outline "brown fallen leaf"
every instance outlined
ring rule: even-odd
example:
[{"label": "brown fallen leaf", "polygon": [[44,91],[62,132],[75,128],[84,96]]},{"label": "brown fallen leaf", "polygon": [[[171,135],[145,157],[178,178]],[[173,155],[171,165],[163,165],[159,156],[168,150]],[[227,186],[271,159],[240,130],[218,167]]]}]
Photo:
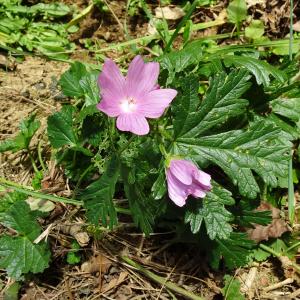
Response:
[{"label": "brown fallen leaf", "polygon": [[185,14],[182,8],[174,6],[167,6],[165,7],[157,7],[155,10],[155,17],[159,19],[173,20],[177,20],[182,18]]},{"label": "brown fallen leaf", "polygon": [[81,271],[84,272],[93,274],[99,272],[102,274],[105,274],[112,264],[112,261],[107,258],[104,255],[100,254],[99,255],[91,257],[89,260],[89,261],[84,262],[81,266]]},{"label": "brown fallen leaf", "polygon": [[249,238],[257,242],[259,242],[263,240],[267,240],[270,238],[277,238],[281,236],[281,235],[286,232],[290,230],[289,229],[285,221],[286,220],[281,219],[280,214],[280,210],[274,207],[270,204],[266,202],[262,202],[259,207],[257,207],[256,211],[261,211],[270,210],[272,214],[272,223],[266,226],[255,224],[253,224],[254,228],[250,229],[247,230],[247,231]]},{"label": "brown fallen leaf", "polygon": [[113,278],[109,283],[102,286],[102,288],[101,292],[104,293],[108,292],[110,290],[115,288],[125,281],[127,279],[128,273],[129,272],[123,271],[119,274],[118,278]]},{"label": "brown fallen leaf", "polygon": [[293,30],[299,32],[300,32],[300,21],[299,21],[294,24],[293,25]]},{"label": "brown fallen leaf", "polygon": [[83,228],[83,224],[64,224],[59,227],[60,231],[61,231],[66,234],[69,234],[74,237],[79,244],[79,245],[83,247],[88,245],[90,238],[87,232],[83,231],[82,226]]}]

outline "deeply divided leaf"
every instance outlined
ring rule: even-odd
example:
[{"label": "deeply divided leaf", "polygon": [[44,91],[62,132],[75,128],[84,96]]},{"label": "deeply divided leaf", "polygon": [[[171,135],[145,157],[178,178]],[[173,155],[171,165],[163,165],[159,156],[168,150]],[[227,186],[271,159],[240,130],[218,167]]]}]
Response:
[{"label": "deeply divided leaf", "polygon": [[251,250],[255,245],[253,241],[247,239],[247,234],[232,232],[229,238],[225,240],[217,239],[216,244],[212,252],[212,265],[216,270],[219,265],[220,258],[223,258],[227,267],[231,269],[245,265],[249,260],[249,255],[251,254]]},{"label": "deeply divided leaf", "polygon": [[117,224],[117,214],[114,205],[113,201],[113,197],[115,192],[115,186],[118,180],[120,171],[120,163],[118,158],[114,155],[108,163],[106,170],[101,176],[98,180],[89,185],[81,194],[81,198],[84,202],[84,206],[87,210],[86,214],[90,222],[97,225],[100,219],[103,225],[112,228]]},{"label": "deeply divided leaf", "polygon": [[256,59],[252,57],[244,56],[230,55],[228,55],[224,57],[224,61],[227,66],[233,65],[237,67],[241,67],[245,68],[254,75],[258,84],[263,84],[264,86],[268,86],[270,82],[270,75],[271,75],[275,78],[281,82],[283,82],[287,79],[285,73],[277,69],[266,62]]},{"label": "deeply divided leaf", "polygon": [[210,80],[210,86],[205,98],[200,104],[197,94],[198,85],[197,80],[193,77],[189,77],[183,81],[182,88],[183,94],[177,97],[176,101],[174,104],[174,115],[175,113],[174,125],[175,135],[183,137],[196,137],[206,132],[211,128],[226,122],[231,117],[244,113],[248,104],[248,101],[240,98],[245,91],[250,87],[249,81],[250,77],[247,71],[242,69],[231,72],[228,76],[224,73],[219,73]]},{"label": "deeply divided leaf", "polygon": [[128,182],[130,178],[129,175],[129,171],[127,167],[123,165],[122,168],[122,177],[124,184],[124,189],[126,197],[128,198],[129,204],[133,219],[136,225],[140,227],[145,234],[148,235],[152,232],[152,227],[154,223],[155,215],[155,209],[154,205],[155,203],[153,199],[147,195],[143,193],[142,189],[140,189],[137,182],[133,183]]},{"label": "deeply divided leaf", "polygon": [[198,138],[179,138],[177,145],[182,152],[192,156],[196,159],[200,160],[204,158],[219,166],[232,180],[234,184],[238,186],[241,194],[249,198],[255,198],[257,194],[260,190],[252,170],[262,178],[266,184],[276,188],[277,184],[277,177],[287,176],[288,166],[289,152],[291,145],[290,141],[285,140],[281,130],[269,123],[260,120],[251,124],[247,130],[235,130],[209,136]]},{"label": "deeply divided leaf", "polygon": [[75,147],[77,143],[77,138],[73,128],[73,113],[75,109],[71,106],[64,106],[61,111],[54,114],[48,117],[48,126],[47,128],[49,140],[51,144],[54,148],[59,148],[65,145],[68,145],[72,147]]},{"label": "deeply divided leaf", "polygon": [[230,223],[229,223],[232,219],[231,213],[224,208],[224,204],[233,205],[235,200],[231,197],[231,193],[224,189],[219,186],[215,185],[212,190],[206,196],[203,200],[198,199],[190,200],[185,213],[185,222],[190,223],[191,231],[195,234],[200,230],[203,220],[205,223],[206,229],[209,236],[212,240],[217,237],[221,239],[225,239],[229,237],[232,230]]}]

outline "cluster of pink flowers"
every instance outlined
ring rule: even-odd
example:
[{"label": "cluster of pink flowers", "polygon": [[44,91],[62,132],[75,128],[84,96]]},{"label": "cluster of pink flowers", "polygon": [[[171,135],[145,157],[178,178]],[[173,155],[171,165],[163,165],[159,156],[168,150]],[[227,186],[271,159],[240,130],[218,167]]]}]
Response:
[{"label": "cluster of pink flowers", "polygon": [[[155,62],[144,63],[142,56],[136,56],[130,64],[126,78],[124,77],[115,63],[109,59],[105,61],[98,82],[100,88],[102,101],[97,105],[98,109],[111,117],[117,117],[116,125],[119,130],[124,131],[128,131],[138,135],[145,135],[150,132],[149,125],[146,118],[159,118],[177,95],[177,91],[173,89],[161,89],[157,82],[159,74],[159,63]],[[196,165],[187,160],[181,159],[171,159],[166,171],[169,198],[176,204],[181,207],[185,204],[189,195],[198,198],[203,198],[211,188],[210,179],[210,175],[198,169]]]}]

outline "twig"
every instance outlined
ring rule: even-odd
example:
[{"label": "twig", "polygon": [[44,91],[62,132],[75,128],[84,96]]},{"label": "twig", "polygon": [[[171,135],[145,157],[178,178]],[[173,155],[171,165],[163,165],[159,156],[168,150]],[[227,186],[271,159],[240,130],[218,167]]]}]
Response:
[{"label": "twig", "polygon": [[188,299],[197,300],[204,300],[203,298],[193,293],[182,288],[174,283],[169,281],[165,278],[157,275],[150,271],[146,269],[134,261],[129,258],[125,256],[122,256],[121,259],[126,263],[133,267],[149,278],[158,283],[165,286],[168,289],[184,296],[188,298]]},{"label": "twig", "polygon": [[300,294],[300,289],[299,289],[295,291],[288,296],[288,298],[293,299],[297,299],[297,295],[298,297]]},{"label": "twig", "polygon": [[266,293],[271,291],[282,287],[288,284],[290,284],[294,282],[294,279],[290,278],[289,278],[285,279],[286,280],[280,282],[267,287],[264,289],[262,290]]}]

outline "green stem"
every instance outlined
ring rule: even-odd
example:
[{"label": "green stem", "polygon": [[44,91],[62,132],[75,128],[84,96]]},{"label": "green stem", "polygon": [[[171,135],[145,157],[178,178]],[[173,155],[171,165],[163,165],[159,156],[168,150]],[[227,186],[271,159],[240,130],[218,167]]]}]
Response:
[{"label": "green stem", "polygon": [[202,297],[195,294],[182,288],[174,283],[166,280],[166,278],[159,276],[148,270],[126,256],[122,256],[121,259],[126,263],[135,268],[140,272],[157,283],[158,283],[164,286],[168,289],[181,295],[189,299],[196,300],[204,300]]},{"label": "green stem", "polygon": [[[260,244],[259,247],[264,250],[270,253],[276,257],[279,258],[283,257],[284,255],[275,251],[271,248],[263,244]],[[291,266],[293,267],[298,274],[300,274],[300,267],[295,263],[291,261],[290,262]]]},{"label": "green stem", "polygon": [[[116,44],[111,45],[107,47],[102,48],[98,50],[92,51],[90,52],[98,53],[105,52],[132,45],[133,44],[140,44],[149,43],[153,40],[158,39],[161,37],[157,34],[153,34],[153,35],[146,36],[134,39],[124,42]],[[213,20],[215,21],[211,21],[203,23],[199,23],[192,26],[192,31],[196,31],[224,24],[225,22],[221,20]],[[175,32],[174,30],[169,30],[170,35],[171,34]],[[179,33],[180,33],[184,30],[180,30]],[[207,39],[210,37],[206,37]],[[219,37],[222,38],[224,37]]]},{"label": "green stem", "polygon": [[39,173],[39,171],[36,164],[34,159],[29,148],[27,149],[31,162],[32,166],[35,172],[35,173]]},{"label": "green stem", "polygon": [[290,0],[290,28],[289,45],[289,58],[291,62],[293,58],[293,0]]},{"label": "green stem", "polygon": [[127,215],[131,215],[131,213],[130,209],[128,209],[120,207],[115,207],[115,210],[119,213],[126,214]]},{"label": "green stem", "polygon": [[[41,199],[49,200],[55,202],[61,203],[70,204],[78,206],[83,206],[85,202],[78,200],[74,199],[70,199],[62,197],[46,194],[36,191],[31,190],[29,187],[23,186],[13,182],[5,179],[5,178],[0,177],[0,185],[8,189],[12,189],[16,191],[27,195],[33,197]],[[131,215],[131,211],[128,209],[120,207],[115,207],[116,211],[119,213],[125,214],[127,215]]]},{"label": "green stem", "polygon": [[168,155],[168,154],[163,144],[160,143],[159,146],[159,148],[163,156],[167,159]]},{"label": "green stem", "polygon": [[47,169],[43,161],[42,156],[42,150],[41,146],[42,144],[42,140],[40,140],[38,144],[38,158],[41,166],[44,172],[48,171],[47,170]]},{"label": "green stem", "polygon": [[71,204],[79,206],[83,206],[83,202],[79,200],[63,198],[64,197],[55,196],[47,194],[42,193],[37,191],[34,191],[29,188],[15,183],[0,177],[0,185],[1,185],[6,188],[12,189],[18,192],[37,198],[48,200],[50,200],[54,202],[58,202],[67,204]]},{"label": "green stem", "polygon": [[93,165],[89,165],[81,175],[79,179],[76,184],[75,189],[74,187],[72,199],[74,199],[78,189],[83,179],[89,171],[93,168],[95,167]]},{"label": "green stem", "polygon": [[184,17],[180,22],[176,28],[170,39],[167,44],[165,49],[164,52],[169,52],[172,45],[173,42],[180,32],[180,31],[186,23],[190,18],[193,12],[198,4],[199,0],[194,0],[194,1],[191,6],[189,10]]},{"label": "green stem", "polygon": [[300,246],[300,242],[298,242],[296,243],[287,249],[286,248],[286,253],[287,253],[293,249]]},{"label": "green stem", "polygon": [[293,226],[295,214],[295,197],[294,193],[293,174],[293,168],[292,164],[293,156],[293,150],[291,150],[291,153],[289,161],[288,172],[288,214],[289,220],[292,226]]}]

